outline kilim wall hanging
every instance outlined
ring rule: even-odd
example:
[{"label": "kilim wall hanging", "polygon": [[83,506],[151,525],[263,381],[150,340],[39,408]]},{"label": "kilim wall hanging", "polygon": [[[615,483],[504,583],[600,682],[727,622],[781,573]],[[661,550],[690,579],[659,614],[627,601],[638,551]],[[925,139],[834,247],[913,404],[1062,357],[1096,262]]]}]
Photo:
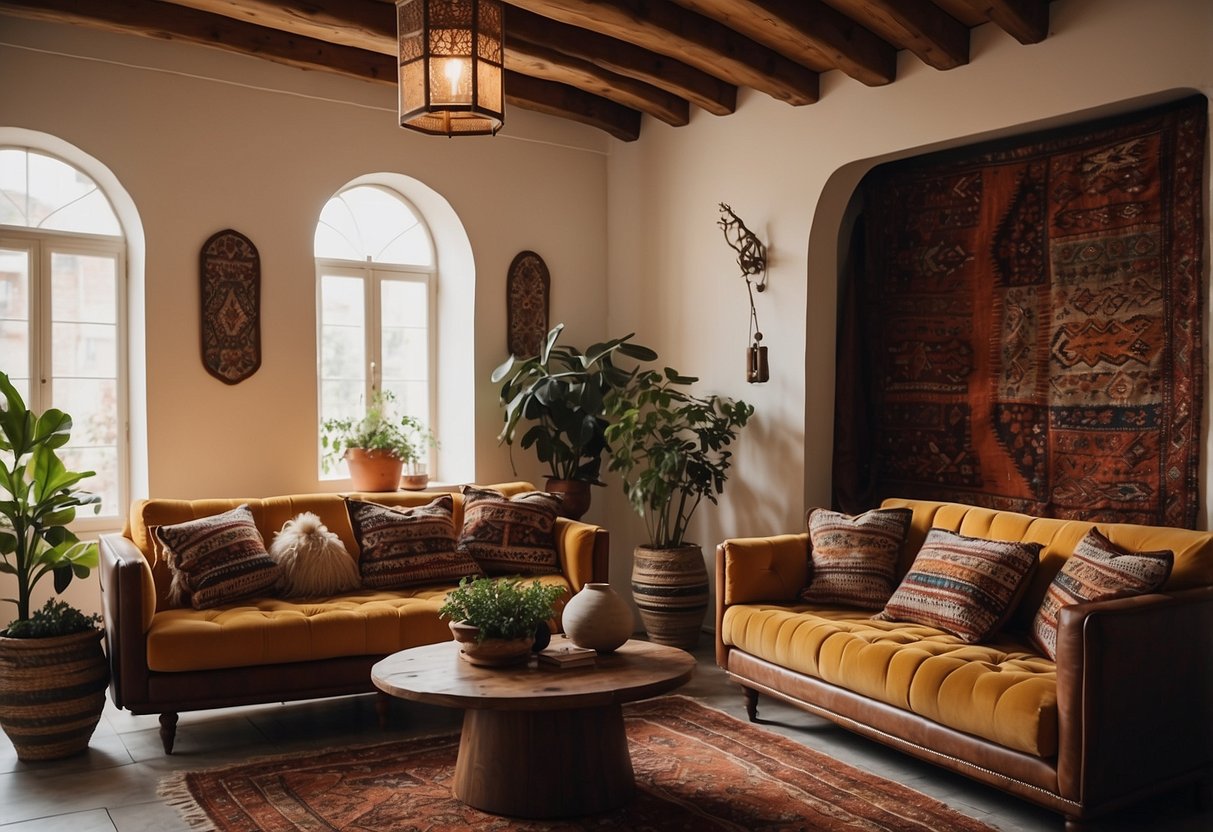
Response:
[{"label": "kilim wall hanging", "polygon": [[260,324],[260,261],[257,249],[246,236],[229,229],[214,234],[206,241],[200,253],[201,347],[204,367],[211,375],[228,384],[236,384],[254,374],[261,365]]},{"label": "kilim wall hanging", "polygon": [[1194,527],[1197,517],[1204,374],[1202,220],[1207,101],[1203,97],[1073,129],[892,163],[873,170],[863,184],[865,242],[853,247],[854,278],[845,291],[840,326],[834,473],[835,501],[842,510],[859,511],[891,496],[961,502],[1046,516]]},{"label": "kilim wall hanging", "polygon": [[511,355],[519,357],[530,357],[538,354],[548,331],[550,280],[549,270],[541,257],[533,251],[521,251],[512,261],[507,274],[507,346]]}]

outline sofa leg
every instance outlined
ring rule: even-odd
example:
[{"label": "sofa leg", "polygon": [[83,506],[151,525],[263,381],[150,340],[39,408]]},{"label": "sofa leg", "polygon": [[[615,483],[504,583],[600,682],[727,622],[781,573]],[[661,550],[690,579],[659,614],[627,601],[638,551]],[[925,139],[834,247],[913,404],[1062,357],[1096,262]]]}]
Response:
[{"label": "sofa leg", "polygon": [[748,718],[752,722],[758,722],[757,712],[758,694],[756,690],[747,687],[743,687]]},{"label": "sofa leg", "polygon": [[159,732],[165,754],[171,754],[173,749],[177,724],[179,716],[176,712],[167,712],[159,714],[159,719],[160,727]]},{"label": "sofa leg", "polygon": [[1066,816],[1064,826],[1065,832],[1083,832],[1089,828],[1086,822],[1078,818]]},{"label": "sofa leg", "polygon": [[376,691],[375,708],[377,716],[380,730],[386,730],[389,724],[389,720],[391,703],[391,696],[383,691]]}]

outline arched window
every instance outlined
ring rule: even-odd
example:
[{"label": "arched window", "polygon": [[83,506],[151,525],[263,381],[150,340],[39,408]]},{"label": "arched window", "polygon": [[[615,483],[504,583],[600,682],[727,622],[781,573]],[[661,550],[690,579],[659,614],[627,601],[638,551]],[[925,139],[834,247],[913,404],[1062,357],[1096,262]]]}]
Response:
[{"label": "arched window", "polygon": [[125,243],[122,228],[108,198],[93,179],[75,167],[55,157],[25,147],[0,147],[0,366],[35,412],[55,407],[73,416],[71,440],[59,453],[69,469],[97,472],[84,486],[102,496],[100,516],[81,515],[79,527],[110,526],[123,515],[129,500],[126,402]]},{"label": "arched window", "polygon": [[[342,190],[325,204],[315,233],[314,250],[317,266],[320,421],[362,415],[368,397],[376,390],[391,390],[401,411],[432,426],[436,425],[435,362],[436,259],[430,231],[413,206],[397,192],[382,185],[360,184]],[[343,464],[340,470],[322,476],[346,477]]]}]

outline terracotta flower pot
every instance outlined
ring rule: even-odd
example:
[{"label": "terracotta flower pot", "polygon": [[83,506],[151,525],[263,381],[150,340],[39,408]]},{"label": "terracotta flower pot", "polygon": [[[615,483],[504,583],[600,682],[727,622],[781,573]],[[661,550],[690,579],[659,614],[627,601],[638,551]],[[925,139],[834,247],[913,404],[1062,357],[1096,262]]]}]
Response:
[{"label": "terracotta flower pot", "polygon": [[562,506],[557,512],[559,516],[578,521],[589,509],[591,502],[591,484],[584,481],[547,478],[545,486],[545,491],[562,495]]},{"label": "terracotta flower pot", "polygon": [[354,489],[363,492],[390,492],[399,490],[404,462],[386,451],[349,448],[345,453],[344,457],[348,465]]}]

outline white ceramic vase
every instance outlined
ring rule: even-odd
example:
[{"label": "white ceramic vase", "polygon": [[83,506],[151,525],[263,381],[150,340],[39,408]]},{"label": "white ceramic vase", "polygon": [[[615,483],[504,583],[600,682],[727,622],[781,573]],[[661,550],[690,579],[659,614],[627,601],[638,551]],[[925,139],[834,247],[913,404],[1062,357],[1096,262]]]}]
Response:
[{"label": "white ceramic vase", "polygon": [[562,613],[562,623],[567,637],[577,646],[593,649],[601,653],[611,652],[626,642],[634,632],[634,620],[630,605],[607,583],[591,583],[584,584],[583,589],[569,600]]}]

